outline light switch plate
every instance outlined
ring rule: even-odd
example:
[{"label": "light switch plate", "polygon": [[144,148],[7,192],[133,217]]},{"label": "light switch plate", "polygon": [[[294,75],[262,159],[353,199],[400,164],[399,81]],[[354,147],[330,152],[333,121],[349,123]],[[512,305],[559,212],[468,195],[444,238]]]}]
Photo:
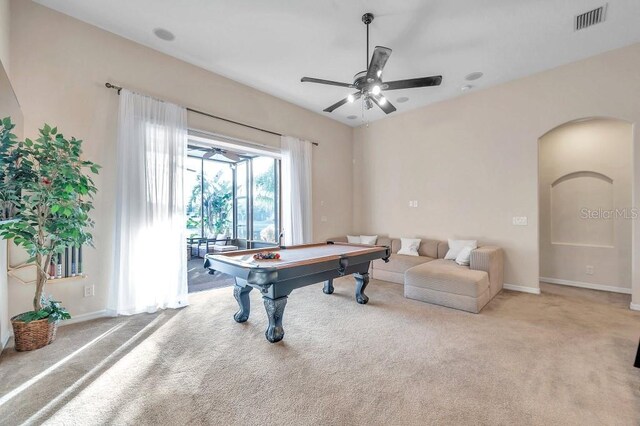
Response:
[{"label": "light switch plate", "polygon": [[516,226],[527,226],[528,224],[528,218],[525,216],[521,216],[523,217],[513,217],[512,222],[513,225]]},{"label": "light switch plate", "polygon": [[321,216],[321,222],[327,222],[328,220],[327,216]]}]

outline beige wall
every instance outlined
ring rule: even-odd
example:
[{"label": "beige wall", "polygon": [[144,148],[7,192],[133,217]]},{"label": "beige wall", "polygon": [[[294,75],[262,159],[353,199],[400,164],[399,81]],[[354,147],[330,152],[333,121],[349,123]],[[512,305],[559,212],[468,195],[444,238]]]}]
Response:
[{"label": "beige wall", "polygon": [[[99,163],[104,167],[97,182],[99,188],[95,216],[96,250],[87,250],[84,259],[89,280],[49,285],[47,290],[62,299],[74,315],[85,314],[103,310],[106,304],[108,282],[112,266],[111,260],[113,235],[116,167],[115,160],[115,143],[118,96],[103,86],[108,81],[163,99],[268,129],[318,142],[321,146],[314,148],[313,192],[314,210],[314,236],[317,240],[350,232],[352,219],[352,177],[351,173],[352,129],[322,116],[96,28],[28,1],[13,1],[11,10],[12,24],[11,42],[12,80],[25,117],[25,135],[33,135],[45,121],[55,125],[66,134],[84,139],[86,157]],[[189,115],[192,127],[277,146],[279,138],[211,119]],[[28,309],[30,289],[13,281],[10,285],[13,291],[12,310]],[[95,285],[96,297],[83,298],[83,285]],[[327,222],[320,222],[321,216],[327,216]]]},{"label": "beige wall", "polygon": [[[640,44],[630,46],[522,79],[385,119],[357,129],[354,135],[354,156],[356,160],[354,171],[354,231],[386,233],[396,236],[424,235],[436,238],[460,237],[471,238],[504,247],[506,255],[506,283],[538,289],[538,139],[545,133],[563,123],[585,117],[613,117],[635,123],[640,121]],[[635,126],[635,164],[640,164],[639,131]],[[528,216],[528,226],[513,226],[513,216]],[[640,285],[634,283],[634,302],[640,304]],[[634,185],[634,206],[640,199],[640,186]],[[634,225],[634,240],[640,248],[640,230]],[[408,208],[408,200],[419,200],[419,208]],[[635,167],[634,181],[639,182],[640,167]],[[640,272],[640,262],[636,260],[635,268]]]},{"label": "beige wall", "polygon": [[[615,214],[617,212],[631,216],[632,138],[633,127],[627,122],[608,119],[594,119],[564,124],[540,138],[539,149],[540,261],[540,277],[573,282],[580,284],[603,286],[618,291],[631,291],[631,220]],[[588,273],[587,266],[593,267],[592,274]],[[595,215],[590,215],[582,209],[588,209]]]},{"label": "beige wall", "polygon": [[10,0],[0,0],[0,62],[4,67],[8,73],[10,64],[9,61],[10,39]]}]

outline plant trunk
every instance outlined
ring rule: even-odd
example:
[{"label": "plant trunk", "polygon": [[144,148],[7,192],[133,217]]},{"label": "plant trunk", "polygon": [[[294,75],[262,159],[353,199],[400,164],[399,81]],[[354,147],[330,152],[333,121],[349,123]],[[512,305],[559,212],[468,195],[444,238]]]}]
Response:
[{"label": "plant trunk", "polygon": [[[34,297],[33,302],[34,311],[38,311],[42,309],[41,300],[45,284],[47,280],[47,276],[44,268],[47,267],[43,263],[43,258],[41,254],[37,254],[36,259],[36,268],[37,272],[36,283],[36,288]],[[48,259],[48,257],[45,258]]]}]

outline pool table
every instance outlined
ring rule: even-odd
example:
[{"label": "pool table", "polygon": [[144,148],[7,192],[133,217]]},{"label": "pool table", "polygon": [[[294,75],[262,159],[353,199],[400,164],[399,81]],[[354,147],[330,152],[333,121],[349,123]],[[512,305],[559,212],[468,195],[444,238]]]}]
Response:
[{"label": "pool table", "polygon": [[[282,320],[288,297],[294,289],[313,284],[324,282],[324,294],[333,294],[333,279],[350,274],[354,276],[356,282],[355,295],[356,301],[361,304],[366,304],[369,300],[364,291],[369,281],[369,268],[372,261],[378,259],[388,260],[391,253],[390,247],[328,242],[324,243],[246,250],[220,254],[206,255],[204,266],[211,271],[218,271],[235,277],[234,295],[239,305],[239,311],[233,316],[236,322],[246,322],[250,312],[249,293],[255,288],[261,292],[269,323],[265,335],[268,341],[274,343],[283,339],[284,335]],[[277,252],[281,258],[276,260],[256,260],[253,255],[261,252]]]}]

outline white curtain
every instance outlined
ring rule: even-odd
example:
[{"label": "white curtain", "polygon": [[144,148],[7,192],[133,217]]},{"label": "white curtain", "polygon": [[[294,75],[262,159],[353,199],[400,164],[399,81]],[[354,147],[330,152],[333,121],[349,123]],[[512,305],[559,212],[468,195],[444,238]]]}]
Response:
[{"label": "white curtain", "polygon": [[281,165],[282,193],[282,220],[284,235],[284,245],[309,243],[313,241],[312,228],[312,143],[289,136],[282,136],[281,143],[282,160]]},{"label": "white curtain", "polygon": [[185,246],[185,219],[183,189],[183,178],[187,141],[187,114],[185,108],[122,90],[120,95],[117,152],[117,182],[114,268],[110,291],[108,309],[112,315],[122,314],[129,315],[144,312],[153,312],[159,309],[187,306],[187,270]]}]

